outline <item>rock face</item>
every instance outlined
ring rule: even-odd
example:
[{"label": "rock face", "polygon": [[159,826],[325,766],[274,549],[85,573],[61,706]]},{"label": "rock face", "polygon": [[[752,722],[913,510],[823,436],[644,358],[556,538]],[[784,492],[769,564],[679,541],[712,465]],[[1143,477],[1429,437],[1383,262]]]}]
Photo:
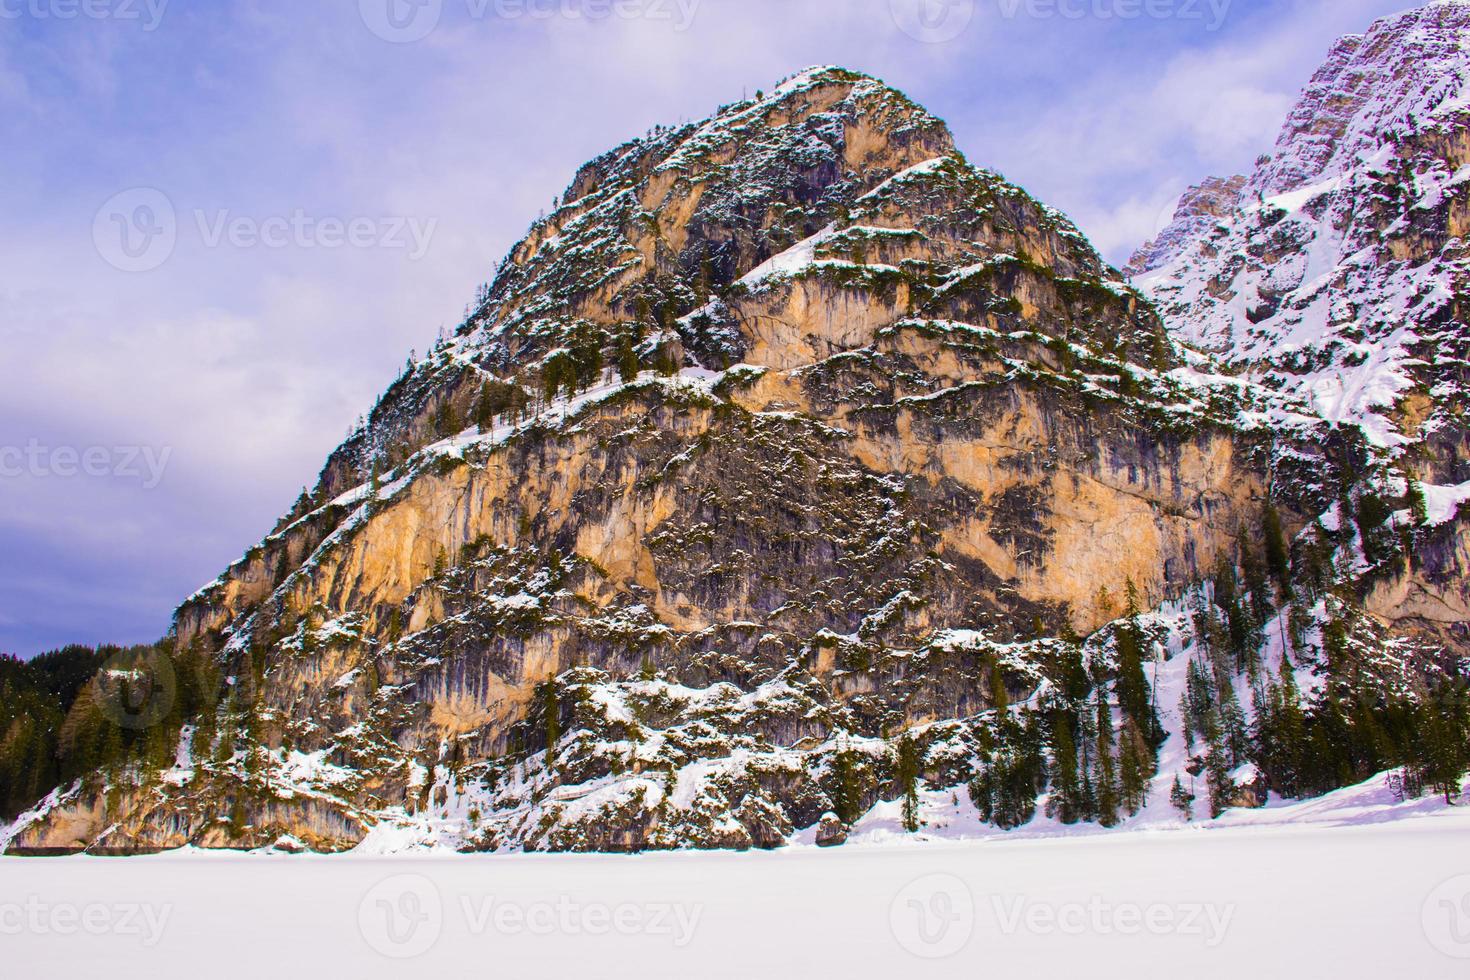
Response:
[{"label": "rock face", "polygon": [[[185,730],[176,765],[150,781],[82,784],[56,794],[14,834],[13,849],[127,851],[183,845],[350,847],[382,830],[455,847],[622,851],[654,847],[776,847],[833,811],[847,822],[902,788],[891,738],[922,727],[918,778],[939,789],[963,785],[993,741],[997,705],[1036,695],[1076,633],[1092,633],[1123,614],[1129,597],[1146,609],[1185,592],[1259,520],[1269,491],[1292,532],[1332,504],[1333,472],[1362,446],[1269,390],[1211,374],[1172,342],[1153,310],[1061,215],[962,158],[942,122],[876,79],[829,67],[810,71],[694,126],[657,130],[584,166],[557,207],[509,255],[458,331],[400,377],[273,533],[177,611],[175,647],[221,667],[223,702]],[[1099,678],[1113,669],[1105,632],[1093,647]],[[1200,219],[1228,195],[1218,188],[1193,205]]]},{"label": "rock face", "polygon": [[1379,482],[1382,496],[1406,498],[1406,478],[1422,481],[1427,513],[1417,519],[1438,529],[1424,532],[1413,571],[1396,571],[1374,588],[1373,611],[1466,648],[1466,528],[1453,522],[1460,503],[1470,497],[1470,429],[1464,416],[1470,345],[1470,129],[1470,3],[1452,0],[1380,20],[1366,34],[1339,41],[1289,117],[1274,148],[1231,201],[1228,193],[1205,209],[1182,206],[1179,222],[1133,260],[1137,284],[1155,298],[1172,331],[1331,422],[1360,428],[1393,471]]}]

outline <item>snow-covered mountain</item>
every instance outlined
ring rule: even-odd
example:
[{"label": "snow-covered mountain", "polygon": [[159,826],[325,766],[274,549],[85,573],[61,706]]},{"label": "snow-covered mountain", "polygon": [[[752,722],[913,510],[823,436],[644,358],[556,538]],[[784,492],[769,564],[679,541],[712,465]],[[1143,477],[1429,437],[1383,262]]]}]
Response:
[{"label": "snow-covered mountain", "polygon": [[[1327,792],[1401,765],[1409,795],[1453,783],[1470,706],[1454,629],[1419,630],[1418,597],[1465,588],[1446,498],[1384,476],[1384,428],[1348,426],[1289,365],[1287,304],[1262,314],[1263,282],[1301,263],[1268,261],[1249,236],[1276,228],[1311,246],[1299,290],[1342,235],[1275,183],[1338,158],[1291,148],[1322,136],[1304,116],[1259,195],[1282,213],[1232,202],[1235,183],[1205,184],[1151,255],[1160,296],[1193,288],[1189,270],[1239,241],[1242,304],[1279,334],[1252,356],[1233,332],[1236,294],[1167,306],[1182,331],[1254,373],[1245,379],[1172,340],[1154,310],[1062,215],[961,155],[943,122],[876,78],[832,67],[811,69],[691,126],[658,129],[587,164],[481,291],[458,330],[404,372],[274,531],[179,609],[173,634],[153,652],[104,668],[62,726],[63,784],[0,837],[5,848],[33,853],[215,847],[621,850],[834,844],[885,814],[909,833],[955,813],[992,827],[1169,822]],[[1409,356],[1344,323],[1321,332],[1341,386],[1379,355],[1411,371]],[[112,723],[165,666],[171,692],[124,739]],[[1363,303],[1392,302],[1343,271],[1310,293],[1373,292]],[[1432,34],[1463,6],[1427,15],[1415,30]],[[1379,261],[1362,275],[1430,277]],[[1399,616],[1372,615],[1403,582]],[[1446,231],[1465,217],[1449,191]]]},{"label": "snow-covered mountain", "polygon": [[1470,481],[1470,433],[1464,422],[1470,283],[1470,2],[1442,1],[1376,22],[1365,35],[1341,38],[1290,114],[1274,147],[1249,178],[1207,182],[1206,207],[1198,190],[1184,197],[1175,224],[1130,263],[1137,283],[1156,298],[1171,328],[1181,336],[1301,399],[1328,420],[1361,423],[1379,447],[1425,446],[1409,456],[1430,483],[1456,485]]},{"label": "snow-covered mountain", "polygon": [[[1204,207],[1197,191],[1185,196],[1176,223],[1131,262],[1135,283],[1155,298],[1172,332],[1253,380],[1280,392],[1325,421],[1360,427],[1375,450],[1370,459],[1391,465],[1381,482],[1387,493],[1414,495],[1421,522],[1443,525],[1470,496],[1470,428],[1465,415],[1470,365],[1470,2],[1442,0],[1374,23],[1366,34],[1340,39],[1291,112],[1276,143],[1249,178],[1207,182]],[[1470,608],[1464,577],[1470,545],[1461,531],[1445,531],[1420,547],[1415,571],[1393,577],[1369,598],[1374,613],[1461,636]]]}]

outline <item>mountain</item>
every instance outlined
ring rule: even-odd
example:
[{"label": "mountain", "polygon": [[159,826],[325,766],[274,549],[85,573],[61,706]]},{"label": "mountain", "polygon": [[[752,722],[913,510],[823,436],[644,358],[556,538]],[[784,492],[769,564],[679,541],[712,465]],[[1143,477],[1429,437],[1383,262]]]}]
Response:
[{"label": "mountain", "polygon": [[[1392,469],[1389,490],[1403,495],[1408,481],[1418,481],[1437,524],[1447,522],[1470,495],[1470,431],[1464,415],[1470,338],[1470,151],[1470,2],[1448,0],[1375,22],[1366,34],[1339,40],[1291,113],[1274,147],[1249,178],[1211,182],[1185,196],[1174,224],[1129,264],[1139,286],[1154,297],[1175,334],[1327,420],[1359,426]],[[1371,610],[1392,620],[1413,623],[1463,647],[1470,613],[1470,537],[1456,529],[1425,545],[1416,572],[1391,578],[1369,600]]]},{"label": "mountain", "polygon": [[1164,266],[1177,263],[1183,251],[1193,245],[1201,235],[1208,235],[1223,217],[1230,213],[1238,202],[1247,180],[1242,174],[1226,178],[1208,178],[1200,184],[1188,188],[1179,200],[1171,224],[1160,233],[1158,237],[1142,246],[1133,256],[1122,271],[1136,279]]},{"label": "mountain", "polygon": [[[1179,820],[1185,781],[1207,780],[1210,812],[1263,802],[1267,791],[1309,796],[1400,764],[1437,789],[1455,753],[1415,747],[1433,706],[1458,706],[1450,655],[1363,615],[1348,554],[1381,546],[1396,561],[1398,537],[1319,519],[1347,499],[1366,507],[1375,446],[1359,429],[1324,419],[1282,386],[1239,378],[1171,337],[1151,305],[1059,213],[963,157],[943,123],[876,78],[818,67],[690,126],[657,129],[588,163],[481,290],[455,334],[412,362],[269,536],[178,609],[173,633],[152,658],[104,668],[98,691],[72,709],[74,728],[126,696],[128,731],[88,776],[58,788],[0,836],[11,852],[131,853],[177,847],[614,850],[773,847],[798,839],[840,843],[865,813],[893,806],[910,832],[959,807],[994,825]],[[1399,720],[1389,733],[1342,705],[1377,701]]]}]

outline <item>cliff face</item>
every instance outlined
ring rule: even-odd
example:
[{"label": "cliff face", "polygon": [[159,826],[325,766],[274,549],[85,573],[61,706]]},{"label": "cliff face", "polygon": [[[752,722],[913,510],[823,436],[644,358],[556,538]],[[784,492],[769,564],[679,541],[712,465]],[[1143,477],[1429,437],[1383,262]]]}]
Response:
[{"label": "cliff face", "polygon": [[185,730],[176,765],[146,785],[81,786],[59,796],[11,842],[22,850],[138,850],[186,845],[344,848],[393,826],[454,846],[619,849],[665,846],[775,846],[832,811],[871,805],[894,779],[884,739],[925,725],[924,779],[944,788],[969,780],[999,701],[1034,696],[1063,636],[1090,633],[1121,615],[1131,583],[1145,608],[1182,593],[1258,522],[1269,488],[1292,530],[1329,505],[1331,468],[1357,444],[1270,392],[1184,362],[1148,303],[1105,264],[1067,219],[960,156],[943,124],[881,82],[839,69],[816,69],[693,127],[656,131],[583,167],[558,207],[512,251],[460,330],[405,373],[323,471],[319,485],[261,544],[178,610],[176,648],[204,653],[226,674],[221,707]]},{"label": "cliff face", "polygon": [[1170,248],[1148,247],[1134,259],[1135,282],[1155,299],[1172,331],[1324,419],[1364,431],[1386,470],[1375,478],[1380,495],[1403,499],[1421,482],[1428,513],[1397,515],[1400,527],[1431,517],[1411,568],[1394,570],[1374,589],[1370,606],[1377,614],[1466,648],[1466,528],[1455,520],[1459,504],[1470,496],[1470,430],[1464,417],[1470,337],[1470,49],[1470,4],[1452,0],[1380,20],[1365,34],[1337,42],[1283,127],[1275,147],[1225,208],[1213,208],[1207,221],[1181,207],[1181,220],[1161,237]]}]

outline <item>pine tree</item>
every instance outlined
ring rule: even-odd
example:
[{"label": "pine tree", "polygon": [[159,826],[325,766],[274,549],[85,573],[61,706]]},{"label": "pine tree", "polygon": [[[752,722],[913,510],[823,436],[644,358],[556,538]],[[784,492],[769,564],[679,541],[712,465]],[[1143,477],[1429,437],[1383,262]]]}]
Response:
[{"label": "pine tree", "polygon": [[653,316],[648,299],[640,294],[635,302],[634,337],[635,342],[641,342],[647,334],[647,328],[652,322]]},{"label": "pine tree", "polygon": [[997,658],[992,658],[989,674],[992,706],[998,717],[1008,714],[1010,706],[1010,699],[1008,690],[1005,683],[1004,672]]},{"label": "pine tree", "polygon": [[1120,769],[1120,796],[1123,806],[1131,816],[1136,816],[1147,803],[1149,781],[1153,774],[1153,763],[1145,740],[1136,723],[1131,719],[1125,722],[1121,738]]},{"label": "pine tree", "polygon": [[1048,815],[1064,824],[1074,824],[1085,817],[1086,809],[1079,779],[1077,753],[1071,712],[1058,712],[1054,727],[1053,742],[1052,787],[1047,810]]},{"label": "pine tree", "polygon": [[1217,711],[1219,719],[1219,730],[1223,745],[1234,765],[1239,765],[1248,759],[1250,751],[1249,733],[1245,718],[1232,684],[1225,682],[1217,685]]},{"label": "pine tree", "polygon": [[1413,524],[1417,527],[1422,527],[1428,524],[1429,519],[1427,498],[1423,485],[1411,470],[1407,475],[1407,498]]},{"label": "pine tree", "polygon": [[480,396],[476,405],[474,422],[479,433],[484,434],[493,431],[496,414],[503,409],[502,401],[498,399],[491,383],[487,381],[482,386]]},{"label": "pine tree", "polygon": [[1283,589],[1287,589],[1290,579],[1290,554],[1279,512],[1269,500],[1265,505],[1262,521],[1266,561],[1269,571]]},{"label": "pine tree", "polygon": [[1000,719],[996,735],[996,743],[969,786],[969,792],[983,820],[1006,830],[1028,823],[1035,815],[1037,796],[1045,783],[1045,761],[1041,743],[1041,734],[1034,716],[1028,716],[1024,724],[1011,715]]},{"label": "pine tree", "polygon": [[697,304],[702,307],[710,301],[713,276],[713,263],[708,240],[704,244],[703,253],[696,285],[696,296]]},{"label": "pine tree", "polygon": [[1151,703],[1151,690],[1143,665],[1144,636],[1137,622],[1137,594],[1130,580],[1128,588],[1130,614],[1128,621],[1116,631],[1117,663],[1117,690],[1120,706],[1125,716],[1135,721],[1141,729],[1153,733],[1157,725]]},{"label": "pine tree", "polygon": [[1241,604],[1235,570],[1222,552],[1218,558],[1214,577],[1216,604],[1225,612],[1229,648],[1236,658],[1236,671],[1244,670],[1247,664],[1247,651],[1252,647],[1251,634],[1251,624],[1245,607]]},{"label": "pine tree", "polygon": [[835,755],[833,765],[835,780],[833,797],[834,811],[844,824],[851,826],[863,815],[863,799],[857,754],[849,747],[843,746]]},{"label": "pine tree", "polygon": [[1181,734],[1185,741],[1186,749],[1192,752],[1195,744],[1195,733],[1197,729],[1197,725],[1191,710],[1191,705],[1188,693],[1181,694],[1177,710],[1182,726]]},{"label": "pine tree", "polygon": [[1118,821],[1119,796],[1116,766],[1113,750],[1114,740],[1114,730],[1111,706],[1107,691],[1105,687],[1098,690],[1097,716],[1096,772],[1094,781],[1097,798],[1097,820],[1105,827],[1115,826]]},{"label": "pine tree", "polygon": [[1251,546],[1244,528],[1241,528],[1238,539],[1243,568],[1251,602],[1252,624],[1255,628],[1259,628],[1269,621],[1274,611],[1274,599],[1266,572],[1266,567]]},{"label": "pine tree", "polygon": [[1303,790],[1303,755],[1307,742],[1306,720],[1290,655],[1283,654],[1278,681],[1268,686],[1261,704],[1257,706],[1255,729],[1256,755],[1271,787],[1283,796],[1296,798]]},{"label": "pine tree", "polygon": [[1224,748],[1218,745],[1212,745],[1206,759],[1206,773],[1210,799],[1211,816],[1216,819],[1232,804],[1235,791],[1235,786],[1229,774],[1230,768]]},{"label": "pine tree", "polygon": [[902,796],[902,820],[905,830],[911,833],[916,832],[920,825],[918,787],[921,765],[918,747],[910,735],[905,733],[900,742],[898,750],[897,777]]},{"label": "pine tree", "polygon": [[1195,798],[1194,794],[1185,789],[1179,776],[1176,774],[1170,794],[1171,803],[1181,814],[1186,821],[1193,820],[1193,805]]},{"label": "pine tree", "polygon": [[560,720],[560,707],[558,701],[556,681],[546,683],[543,693],[543,706],[545,714],[546,764],[548,771],[554,767],[557,747],[561,735]]},{"label": "pine tree", "polygon": [[553,402],[564,384],[565,378],[563,371],[564,360],[559,357],[554,357],[545,362],[542,373],[542,391],[544,398],[544,402],[548,405]]},{"label": "pine tree", "polygon": [[631,383],[637,379],[640,367],[638,358],[630,338],[625,334],[621,339],[617,359],[620,380],[625,384]]},{"label": "pine tree", "polygon": [[1412,762],[1425,786],[1443,797],[1447,805],[1453,805],[1461,794],[1462,779],[1470,765],[1470,696],[1463,682],[1442,682],[1426,699],[1418,711],[1418,734],[1414,745]]},{"label": "pine tree", "polygon": [[449,438],[458,434],[462,429],[459,418],[452,401],[446,399],[440,406],[435,416],[435,430],[438,437],[442,439]]}]

